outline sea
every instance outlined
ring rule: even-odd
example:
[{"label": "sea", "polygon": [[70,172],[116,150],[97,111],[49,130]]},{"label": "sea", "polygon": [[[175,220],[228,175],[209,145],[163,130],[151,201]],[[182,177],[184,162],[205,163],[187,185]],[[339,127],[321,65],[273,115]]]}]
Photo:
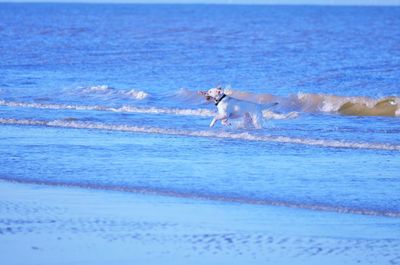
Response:
[{"label": "sea", "polygon": [[[22,4],[0,3],[0,179],[5,181],[139,193],[256,205],[268,205],[352,214],[400,217],[400,7],[242,5],[96,4]],[[243,119],[232,119],[230,125],[224,126],[219,122],[210,129],[209,124],[217,112],[217,107],[198,92],[222,85],[227,96],[261,105],[263,116],[262,129],[255,129]]]}]

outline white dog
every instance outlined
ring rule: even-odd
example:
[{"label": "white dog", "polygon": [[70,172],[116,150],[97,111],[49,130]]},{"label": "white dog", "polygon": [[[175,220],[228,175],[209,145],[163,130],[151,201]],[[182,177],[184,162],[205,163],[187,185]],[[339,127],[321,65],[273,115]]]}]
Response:
[{"label": "white dog", "polygon": [[245,101],[230,97],[226,95],[221,87],[211,89],[206,92],[200,92],[200,94],[205,96],[207,100],[213,99],[218,109],[218,113],[213,119],[210,124],[212,128],[219,119],[223,125],[230,125],[229,119],[243,118],[247,121],[251,121],[251,122],[256,129],[262,128],[262,115],[261,106],[258,104]]}]

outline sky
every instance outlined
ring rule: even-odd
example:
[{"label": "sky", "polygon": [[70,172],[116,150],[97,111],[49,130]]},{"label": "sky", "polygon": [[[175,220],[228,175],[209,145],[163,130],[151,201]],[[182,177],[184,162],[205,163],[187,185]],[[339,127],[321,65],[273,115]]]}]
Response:
[{"label": "sky", "polygon": [[0,0],[0,2],[76,2],[99,3],[177,3],[182,4],[189,3],[206,3],[229,4],[305,4],[328,5],[400,5],[400,0],[246,0],[182,0]]}]

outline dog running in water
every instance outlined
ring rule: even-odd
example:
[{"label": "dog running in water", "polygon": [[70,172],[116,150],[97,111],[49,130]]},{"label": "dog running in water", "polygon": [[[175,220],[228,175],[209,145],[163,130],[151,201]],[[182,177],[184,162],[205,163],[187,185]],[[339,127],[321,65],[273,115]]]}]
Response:
[{"label": "dog running in water", "polygon": [[[213,100],[218,110],[217,114],[210,123],[210,127],[213,127],[219,119],[224,126],[230,125],[229,119],[243,118],[246,120],[251,122],[255,128],[259,129],[262,128],[262,116],[261,105],[254,103],[237,99],[226,95],[221,87],[215,87],[217,88],[212,88],[207,91],[200,91],[199,94],[205,96],[206,100]],[[277,103],[273,104],[276,105]]]}]

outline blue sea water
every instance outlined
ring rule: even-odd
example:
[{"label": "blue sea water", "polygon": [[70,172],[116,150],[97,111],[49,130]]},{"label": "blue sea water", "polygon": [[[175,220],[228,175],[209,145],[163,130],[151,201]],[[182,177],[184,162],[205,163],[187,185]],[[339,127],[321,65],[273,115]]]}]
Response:
[{"label": "blue sea water", "polygon": [[[179,5],[21,4],[0,4],[0,179],[13,181],[154,193],[166,195],[259,204],[279,205],[321,210],[400,217],[400,7],[335,7],[313,6]],[[262,130],[245,126],[241,120],[232,121],[232,126],[225,127],[218,123],[213,129],[208,126],[216,110],[215,106],[196,93],[221,84],[230,96],[263,104],[265,117]],[[279,102],[275,108],[267,108],[271,102]]]}]

